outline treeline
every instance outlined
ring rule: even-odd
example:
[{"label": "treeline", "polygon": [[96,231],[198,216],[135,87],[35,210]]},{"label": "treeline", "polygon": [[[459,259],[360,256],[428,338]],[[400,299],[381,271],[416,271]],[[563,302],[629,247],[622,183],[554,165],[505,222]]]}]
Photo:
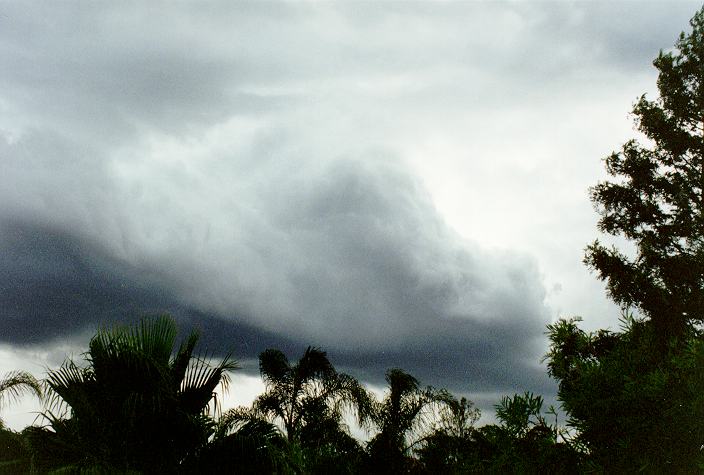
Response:
[{"label": "treeline", "polygon": [[[229,387],[229,372],[237,367],[229,356],[215,363],[194,352],[199,335],[192,333],[176,347],[177,326],[169,316],[146,319],[136,326],[100,330],[91,340],[83,362],[68,360],[59,368],[49,372],[42,386],[27,373],[13,373],[0,382],[0,396],[14,397],[26,390],[44,399],[43,425],[27,427],[19,433],[0,428],[0,473],[293,473],[297,474],[360,473],[424,474],[437,473],[620,473],[633,471],[683,473],[704,469],[704,337],[693,325],[680,345],[672,338],[666,351],[659,346],[656,328],[647,321],[625,320],[623,332],[583,333],[571,319],[549,326],[551,345],[547,360],[550,373],[560,381],[559,396],[569,416],[569,428],[559,427],[555,410],[543,407],[542,397],[527,393],[505,397],[495,406],[497,423],[476,427],[480,414],[469,400],[456,397],[446,390],[422,386],[416,378],[401,369],[387,370],[385,395],[379,400],[353,377],[337,371],[322,350],[310,347],[293,363],[280,350],[269,349],[259,355],[259,368],[266,389],[251,405],[222,412],[215,391],[218,386]],[[345,421],[352,418],[370,435],[366,442],[353,437]]]},{"label": "treeline", "polygon": [[[260,371],[267,388],[250,406],[220,413],[214,390],[220,385],[227,386],[234,363],[228,356],[215,364],[194,352],[198,336],[194,332],[176,347],[176,325],[168,316],[146,320],[137,326],[101,330],[93,337],[82,365],[70,360],[48,374],[42,386],[27,373],[13,373],[0,382],[0,404],[26,390],[45,398],[44,425],[28,427],[19,433],[0,429],[0,470],[9,473],[569,473],[704,473],[704,8],[691,19],[692,32],[681,35],[674,49],[657,57],[659,97],[651,102],[643,95],[632,109],[638,130],[647,138],[647,147],[632,139],[604,160],[610,179],[593,187],[590,194],[600,217],[599,230],[630,241],[635,251],[627,254],[596,241],[587,248],[585,262],[606,284],[609,296],[623,308],[619,331],[583,331],[577,318],[560,320],[547,328],[550,345],[545,360],[550,375],[559,383],[558,398],[567,417],[566,428],[558,427],[554,411],[544,408],[542,397],[527,393],[504,397],[496,407],[496,424],[475,427],[479,414],[473,404],[444,390],[425,386],[400,368],[387,371],[385,396],[379,401],[351,376],[336,371],[324,352],[311,347],[294,363],[275,348],[260,354]],[[371,435],[366,443],[353,438],[343,416],[350,415]]]},{"label": "treeline", "polygon": [[[380,401],[352,376],[337,371],[322,350],[309,347],[297,362],[290,362],[282,352],[270,348],[259,355],[259,367],[266,389],[249,407],[241,407],[219,414],[214,391],[218,385],[229,385],[228,372],[236,367],[229,357],[213,364],[194,352],[198,334],[192,333],[176,348],[176,323],[168,316],[143,320],[139,325],[99,331],[92,339],[82,365],[70,360],[46,376],[46,425],[29,427],[18,433],[3,429],[0,467],[9,473],[436,473],[443,471],[458,473],[517,470],[523,472],[564,472],[582,466],[585,458],[543,412],[543,398],[528,393],[503,399],[495,411],[499,424],[475,428],[480,412],[465,398],[458,399],[445,390],[422,386],[417,379],[399,368],[386,372],[387,389]],[[372,435],[366,443],[353,438],[343,416],[351,416]],[[27,383],[27,389],[36,390],[36,384]]]}]

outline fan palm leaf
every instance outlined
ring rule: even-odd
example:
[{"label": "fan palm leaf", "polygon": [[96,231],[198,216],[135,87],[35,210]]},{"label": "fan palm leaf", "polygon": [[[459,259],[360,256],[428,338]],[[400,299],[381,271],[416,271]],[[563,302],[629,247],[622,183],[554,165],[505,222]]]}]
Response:
[{"label": "fan palm leaf", "polygon": [[69,359],[59,369],[49,372],[46,382],[51,394],[45,416],[56,433],[73,440],[72,445],[85,453],[75,463],[88,460],[120,469],[138,469],[150,472],[171,472],[190,453],[206,443],[214,428],[214,423],[208,415],[218,385],[228,386],[228,372],[237,367],[229,355],[212,365],[212,359],[194,354],[199,335],[192,331],[175,351],[177,332],[175,321],[167,315],[143,320],[133,327],[120,326],[99,330],[89,343],[83,367]]}]

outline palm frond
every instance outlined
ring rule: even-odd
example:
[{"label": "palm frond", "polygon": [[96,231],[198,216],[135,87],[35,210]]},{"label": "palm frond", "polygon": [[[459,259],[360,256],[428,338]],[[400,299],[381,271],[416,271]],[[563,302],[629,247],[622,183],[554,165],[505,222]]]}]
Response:
[{"label": "palm frond", "polygon": [[290,402],[288,392],[282,391],[277,388],[266,392],[257,397],[253,404],[253,409],[261,414],[265,417],[273,419],[278,418],[282,420],[288,420],[291,409],[288,403]]},{"label": "palm frond", "polygon": [[302,383],[312,380],[318,377],[324,378],[329,377],[335,374],[335,369],[327,357],[327,353],[318,348],[309,346],[302,357],[293,369],[294,373],[294,378]]},{"label": "palm frond", "polygon": [[324,379],[324,383],[325,391],[321,394],[321,398],[327,401],[333,408],[336,413],[340,414],[344,410],[352,411],[361,427],[367,427],[372,420],[374,411],[373,406],[373,398],[363,385],[355,378],[345,373],[336,373],[334,377],[330,378]]},{"label": "palm frond", "polygon": [[189,334],[189,335],[186,341],[182,342],[171,364],[171,377],[174,385],[174,389],[178,389],[184,379],[197,342],[199,338],[198,332],[194,331]]},{"label": "palm frond", "polygon": [[183,405],[183,409],[188,413],[193,414],[199,413],[207,409],[208,403],[213,397],[214,391],[218,385],[222,385],[224,391],[227,391],[229,384],[229,372],[238,368],[237,364],[228,354],[218,365],[212,366],[204,357],[197,357],[192,360],[184,376],[180,390],[179,397]]},{"label": "palm frond", "polygon": [[60,368],[47,374],[46,385],[48,387],[46,405],[51,408],[60,412],[65,412],[69,407],[77,409],[86,405],[88,396],[85,392],[90,382],[94,380],[94,374],[88,369],[79,367],[70,359],[63,363]]},{"label": "palm frond", "polygon": [[39,383],[30,373],[22,371],[14,371],[5,374],[4,378],[0,380],[0,407],[3,407],[5,404],[18,401],[23,395],[29,393],[34,395],[41,400],[43,395],[41,387]]},{"label": "palm frond", "polygon": [[130,343],[134,344],[144,355],[148,355],[157,361],[166,363],[170,361],[176,338],[178,331],[175,321],[169,315],[159,315],[161,316],[143,319],[138,327],[134,327],[130,334],[131,338]]},{"label": "palm frond", "polygon": [[280,436],[281,432],[277,426],[266,419],[260,412],[253,408],[242,407],[239,407],[228,410],[218,421],[215,434],[215,438],[221,438],[228,434],[236,433],[247,434],[254,432],[267,437]]},{"label": "palm frond", "polygon": [[285,355],[280,350],[274,349],[267,349],[259,355],[259,363],[261,378],[268,384],[275,384],[284,380],[290,377],[291,367],[289,362]]}]

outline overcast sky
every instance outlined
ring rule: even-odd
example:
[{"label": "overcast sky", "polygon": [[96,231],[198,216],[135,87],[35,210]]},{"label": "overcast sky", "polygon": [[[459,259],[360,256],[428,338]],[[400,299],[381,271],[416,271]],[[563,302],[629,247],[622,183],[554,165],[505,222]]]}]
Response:
[{"label": "overcast sky", "polygon": [[561,316],[582,315],[586,328],[618,327],[619,312],[605,297],[603,287],[581,263],[584,246],[598,236],[587,188],[604,177],[601,159],[634,135],[629,110],[641,93],[654,98],[656,74],[651,64],[660,49],[669,49],[699,6],[697,2],[413,2],[168,2],[28,2],[0,3],[0,354],[0,374],[21,367],[42,376],[45,365],[57,366],[69,351],[78,356],[98,326],[167,310],[184,326],[201,327],[205,344],[217,353],[231,350],[244,364],[242,394],[252,390],[253,358],[267,347],[279,347],[296,358],[308,344],[323,347],[337,366],[375,385],[389,367],[400,366],[427,383],[472,396],[487,409],[498,395],[528,390],[554,397],[555,387],[539,361],[546,350],[545,325]]}]

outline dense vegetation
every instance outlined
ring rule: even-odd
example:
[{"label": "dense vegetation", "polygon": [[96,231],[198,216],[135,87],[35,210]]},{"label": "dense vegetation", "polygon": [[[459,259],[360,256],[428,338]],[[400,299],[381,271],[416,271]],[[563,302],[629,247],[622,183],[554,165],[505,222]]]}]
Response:
[{"label": "dense vegetation", "polygon": [[[654,63],[659,72],[659,98],[651,102],[644,95],[634,106],[637,128],[648,139],[647,146],[631,140],[605,160],[611,179],[592,188],[592,199],[600,215],[599,230],[627,239],[635,245],[633,256],[596,241],[587,248],[585,261],[606,283],[610,297],[623,307],[620,330],[587,332],[579,328],[579,318],[565,319],[548,326],[550,345],[546,360],[549,373],[559,384],[558,396],[567,417],[567,427],[559,427],[554,409],[544,409],[542,397],[529,393],[504,397],[496,406],[496,423],[476,428],[479,412],[471,402],[439,388],[425,387],[409,373],[395,367],[386,373],[387,390],[380,401],[351,376],[337,371],[321,349],[310,348],[293,364],[282,352],[271,348],[260,354],[260,372],[267,389],[248,408],[234,408],[221,415],[214,396],[216,387],[228,384],[228,372],[236,368],[229,356],[216,363],[195,353],[198,334],[192,333],[176,348],[176,324],[168,316],[146,319],[136,326],[101,330],[93,337],[82,364],[70,360],[47,374],[43,388],[31,375],[17,371],[0,380],[0,406],[28,391],[45,400],[44,426],[31,426],[16,434],[0,425],[0,473],[589,473],[690,473],[704,470],[704,96],[704,8],[691,20],[692,32],[679,38],[674,51],[660,54]],[[351,416],[371,434],[365,443],[352,436],[343,416]]]},{"label": "dense vegetation", "polygon": [[[260,371],[267,388],[248,408],[239,407],[219,415],[214,398],[216,386],[227,383],[227,372],[236,367],[228,357],[214,364],[193,354],[198,335],[192,334],[176,348],[176,323],[168,316],[144,319],[138,326],[99,331],[91,340],[82,365],[68,359],[58,370],[50,371],[45,381],[45,427],[30,426],[19,434],[5,429],[0,430],[0,471],[11,473],[413,473],[506,471],[543,471],[546,466],[558,473],[579,466],[582,456],[542,413],[542,398],[527,393],[503,399],[495,411],[500,424],[474,428],[480,413],[464,398],[458,400],[447,391],[421,385],[417,379],[398,368],[386,372],[387,392],[379,401],[353,377],[336,371],[323,350],[309,347],[298,361],[292,364],[281,351],[269,349],[260,354]],[[343,414],[355,415],[359,424],[374,433],[366,444],[351,436]],[[23,383],[30,391],[39,391],[35,381]]]}]

